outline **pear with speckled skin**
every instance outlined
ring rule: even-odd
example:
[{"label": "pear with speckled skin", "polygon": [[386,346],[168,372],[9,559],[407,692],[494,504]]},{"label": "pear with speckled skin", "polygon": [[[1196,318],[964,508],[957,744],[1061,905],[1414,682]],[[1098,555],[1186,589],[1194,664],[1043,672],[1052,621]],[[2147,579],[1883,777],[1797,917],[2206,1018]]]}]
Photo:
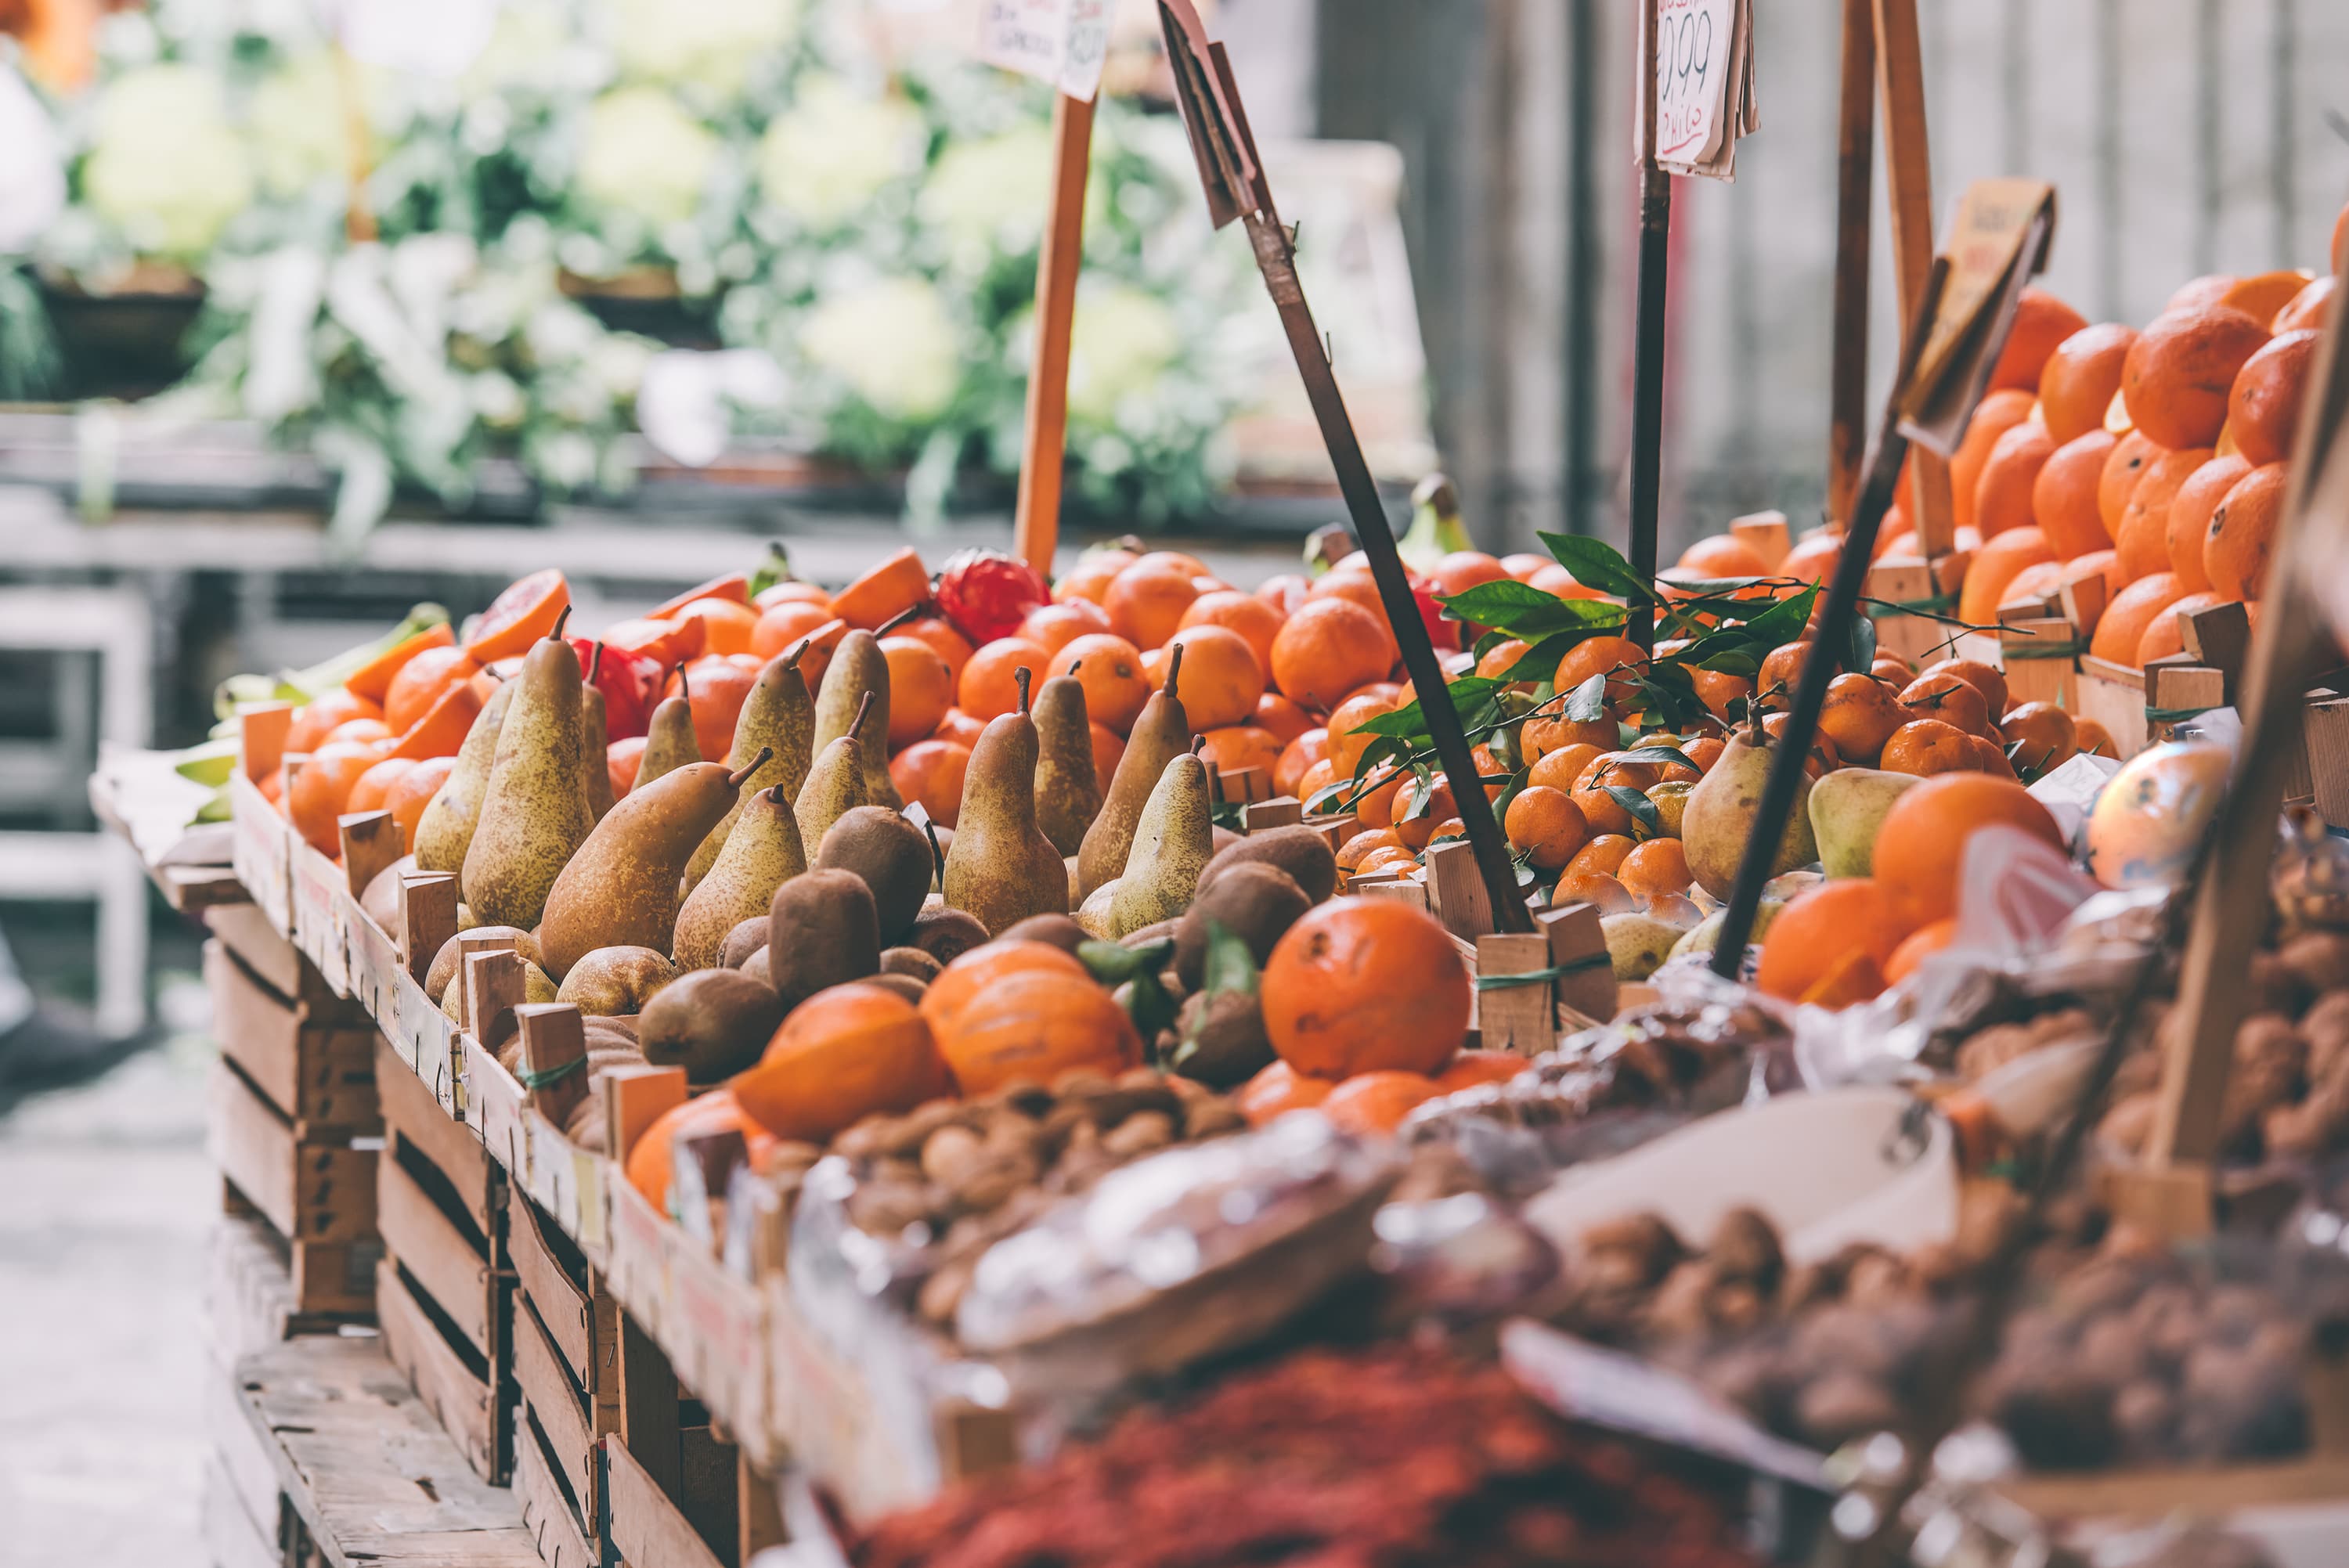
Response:
[{"label": "pear with speckled skin", "polygon": [[1172,650],[1164,685],[1147,700],[1137,717],[1099,810],[1085,833],[1078,852],[1080,898],[1088,897],[1107,882],[1121,877],[1133,846],[1141,815],[1173,758],[1189,752],[1193,738],[1190,722],[1178,693],[1183,648],[1178,642]]},{"label": "pear with speckled skin", "polygon": [[1196,755],[1187,752],[1170,760],[1144,806],[1124,870],[1118,879],[1110,911],[1111,924],[1120,938],[1158,922],[1178,918],[1188,909],[1196,892],[1199,877],[1214,852],[1211,811],[1205,767]]},{"label": "pear with speckled skin", "polygon": [[1065,674],[1042,682],[1035,698],[1032,715],[1040,741],[1035,795],[1039,824],[1064,858],[1077,855],[1102,801],[1094,759],[1091,726],[1081,682]]},{"label": "pear with speckled skin", "polygon": [[785,800],[795,798],[808,776],[813,753],[814,707],[798,663],[809,645],[804,638],[796,646],[767,662],[740,709],[727,764],[738,770],[764,750],[770,759],[748,779],[739,803],[709,834],[687,868],[685,882],[689,892],[715,865],[746,805],[762,789],[781,785]]},{"label": "pear with speckled skin", "polygon": [[583,672],[576,653],[563,637],[561,622],[526,655],[497,743],[478,824],[467,849],[460,879],[464,900],[482,923],[530,929],[538,926],[550,889],[594,826],[581,780]]},{"label": "pear with speckled skin", "polygon": [[501,682],[474,719],[450,773],[419,817],[414,844],[418,870],[460,873],[478,822],[503,720],[517,689],[515,681]]},{"label": "pear with speckled skin", "polygon": [[1064,860],[1038,823],[1035,795],[1040,741],[1029,704],[1030,672],[1024,666],[1016,673],[1020,695],[1019,708],[990,720],[975,746],[968,769],[953,841],[946,855],[942,882],[944,904],[968,913],[993,934],[1036,914],[1068,913],[1068,874]]},{"label": "pear with speckled skin", "polygon": [[[832,825],[854,808],[875,803],[869,792],[864,743],[860,738],[866,726],[862,721],[843,727],[842,733],[823,747],[795,799],[795,810],[802,844],[820,844]],[[864,703],[872,704],[869,693]]]},{"label": "pear with speckled skin", "polygon": [[793,804],[782,782],[750,794],[742,803],[716,862],[687,896],[678,913],[672,952],[679,973],[720,966],[728,935],[740,923],[767,914],[777,887],[808,869],[808,860],[800,834]]},{"label": "pear with speckled skin", "polygon": [[605,650],[600,641],[594,645],[593,658],[583,686],[582,731],[580,770],[583,789],[592,820],[600,821],[615,802],[609,770],[606,699],[595,681]]},{"label": "pear with speckled skin", "polygon": [[633,789],[641,789],[680,766],[701,760],[690,707],[689,677],[682,665],[676,671],[679,693],[664,698],[654,709],[649,718],[646,739]]},{"label": "pear with speckled skin", "polygon": [[[844,634],[826,667],[816,701],[812,743],[817,752],[843,735],[854,733],[860,743],[866,799],[862,802],[902,809],[904,802],[888,775],[888,737],[890,716],[890,681],[887,663],[873,633],[859,628]],[[821,835],[805,839],[810,844],[821,844]]]}]

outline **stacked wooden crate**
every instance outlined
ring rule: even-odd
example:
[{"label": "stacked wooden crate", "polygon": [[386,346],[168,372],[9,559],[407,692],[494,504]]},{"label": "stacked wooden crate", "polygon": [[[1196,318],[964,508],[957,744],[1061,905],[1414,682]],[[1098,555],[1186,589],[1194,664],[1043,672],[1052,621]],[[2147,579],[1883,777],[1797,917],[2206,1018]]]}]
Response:
[{"label": "stacked wooden crate", "polygon": [[523,1193],[511,1192],[507,1229],[518,1286],[513,1314],[513,1367],[520,1404],[515,1415],[513,1484],[522,1503],[524,1522],[549,1568],[576,1568],[598,1561],[601,1441],[618,1426],[622,1352],[618,1307],[603,1277],[574,1242]]}]

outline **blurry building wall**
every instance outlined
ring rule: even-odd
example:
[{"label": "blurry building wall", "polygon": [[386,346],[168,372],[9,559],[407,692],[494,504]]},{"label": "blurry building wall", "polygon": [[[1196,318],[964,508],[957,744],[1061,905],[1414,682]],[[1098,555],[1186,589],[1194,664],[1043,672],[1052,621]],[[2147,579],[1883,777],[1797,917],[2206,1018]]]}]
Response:
[{"label": "blurry building wall", "polygon": [[[1483,542],[1511,549],[1561,525],[1620,540],[1631,300],[1630,106],[1637,7],[1625,0],[1319,0],[1313,77],[1320,132],[1395,141],[1411,171],[1404,211],[1436,396],[1437,437]],[[2349,195],[2349,5],[2341,0],[1919,0],[1937,213],[1969,180],[2014,172],[2054,181],[2060,222],[2046,284],[2094,320],[2146,321],[2180,284],[2201,273],[2323,265],[2333,219]],[[1840,0],[1759,0],[1756,14],[1760,131],[1741,146],[1735,185],[1676,181],[1663,525],[1666,553],[1739,511],[1776,505],[1804,526],[1817,520],[1824,490]],[[1879,397],[1896,347],[1880,150],[1870,352]]]}]

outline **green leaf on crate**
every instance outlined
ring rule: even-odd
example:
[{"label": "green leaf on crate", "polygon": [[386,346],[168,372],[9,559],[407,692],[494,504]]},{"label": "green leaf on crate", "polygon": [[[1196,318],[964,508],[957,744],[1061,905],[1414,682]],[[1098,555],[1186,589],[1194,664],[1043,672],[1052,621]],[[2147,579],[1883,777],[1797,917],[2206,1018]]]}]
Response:
[{"label": "green leaf on crate", "polygon": [[1480,624],[1525,639],[1541,638],[1575,627],[1593,629],[1622,625],[1626,616],[1622,607],[1602,600],[1564,599],[1529,585],[1505,579],[1479,584],[1461,593],[1439,601],[1448,618]]},{"label": "green leaf on crate", "polygon": [[1207,920],[1207,947],[1205,959],[1202,990],[1210,996],[1230,991],[1254,995],[1258,987],[1258,970],[1247,940],[1217,920]]},{"label": "green leaf on crate", "polygon": [[1563,715],[1568,720],[1580,723],[1593,722],[1600,718],[1605,711],[1606,674],[1602,672],[1589,676],[1576,686],[1568,697]]},{"label": "green leaf on crate", "polygon": [[1651,838],[1661,836],[1662,831],[1661,818],[1654,803],[1640,791],[1623,785],[1608,784],[1602,788],[1639,825],[1646,830],[1646,836]]},{"label": "green leaf on crate", "polygon": [[1583,536],[1541,532],[1537,536],[1555,559],[1583,586],[1624,599],[1629,603],[1649,603],[1657,599],[1652,584],[1642,583],[1623,556],[1601,541]]}]

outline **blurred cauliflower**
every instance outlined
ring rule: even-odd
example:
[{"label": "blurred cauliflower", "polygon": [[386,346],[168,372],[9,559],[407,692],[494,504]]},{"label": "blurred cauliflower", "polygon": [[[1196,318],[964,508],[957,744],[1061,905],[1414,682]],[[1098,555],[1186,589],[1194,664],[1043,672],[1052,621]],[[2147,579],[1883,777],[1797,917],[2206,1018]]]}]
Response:
[{"label": "blurred cauliflower", "polygon": [[948,407],[959,381],[959,353],[955,328],[942,294],[928,283],[910,278],[889,278],[870,283],[827,297],[812,314],[802,335],[801,347],[812,363],[837,376],[880,415],[916,423],[937,417]]},{"label": "blurred cauliflower", "polygon": [[93,144],[79,174],[87,204],[119,228],[135,250],[147,254],[193,262],[208,251],[227,223],[254,200],[254,181],[246,150],[227,119],[217,77],[196,67],[163,63],[129,71],[110,82],[98,107]]},{"label": "blurred cauliflower", "polygon": [[1012,248],[1036,242],[1048,205],[1051,161],[1049,129],[1036,123],[989,139],[952,143],[940,156],[920,197],[921,214],[947,236],[959,261],[969,262],[971,252],[1000,244]]},{"label": "blurred cauliflower", "polygon": [[1147,391],[1176,359],[1182,344],[1174,315],[1164,302],[1136,286],[1120,284],[1082,292],[1078,301],[1071,327],[1069,403],[1072,415],[1102,424],[1113,423],[1118,406],[1128,396]]},{"label": "blurred cauliflower", "polygon": [[332,57],[322,49],[294,58],[255,86],[247,108],[245,132],[264,187],[274,196],[293,198],[323,178],[346,179],[351,164],[352,108],[346,99],[343,78]]},{"label": "blurred cauliflower", "polygon": [[794,90],[792,108],[771,121],[757,148],[755,171],[764,198],[810,228],[829,230],[847,219],[891,181],[917,168],[924,153],[925,123],[919,112],[896,95],[873,97],[857,92],[838,77],[826,75],[804,78]]},{"label": "blurred cauliflower", "polygon": [[663,89],[649,87],[620,88],[602,95],[590,106],[578,169],[578,189],[593,203],[657,226],[689,219],[699,205],[718,149],[716,138]]},{"label": "blurred cauliflower", "polygon": [[613,0],[609,6],[612,48],[623,76],[634,79],[698,88],[724,98],[739,95],[760,59],[789,44],[798,29],[798,0]]}]

